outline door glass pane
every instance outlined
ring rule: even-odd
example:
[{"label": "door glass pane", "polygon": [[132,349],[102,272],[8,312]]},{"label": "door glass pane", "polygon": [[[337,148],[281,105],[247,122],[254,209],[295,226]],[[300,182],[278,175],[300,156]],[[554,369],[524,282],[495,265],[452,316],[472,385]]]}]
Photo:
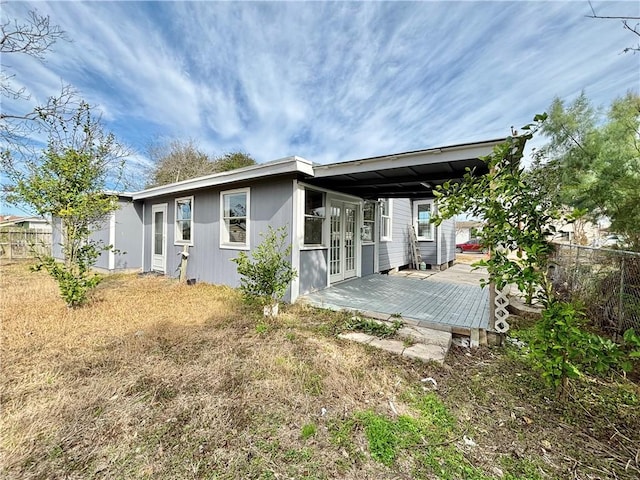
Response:
[{"label": "door glass pane", "polygon": [[341,273],[340,265],[341,261],[341,231],[340,227],[341,215],[341,208],[337,206],[332,206],[331,211],[331,221],[330,244],[330,274],[333,275]]},{"label": "door glass pane", "polygon": [[163,211],[156,211],[154,218],[154,254],[159,255],[163,254],[163,218]]},{"label": "door glass pane", "polygon": [[347,272],[355,270],[355,232],[356,228],[355,215],[355,209],[351,208],[344,208],[345,216],[345,233],[344,239],[345,261],[345,272]]}]

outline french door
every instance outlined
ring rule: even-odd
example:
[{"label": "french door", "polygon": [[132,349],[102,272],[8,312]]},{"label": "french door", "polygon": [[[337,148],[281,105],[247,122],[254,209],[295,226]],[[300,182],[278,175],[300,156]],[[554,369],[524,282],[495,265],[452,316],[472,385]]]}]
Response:
[{"label": "french door", "polygon": [[343,202],[331,202],[330,215],[330,241],[329,258],[330,282],[332,283],[356,276],[357,254],[357,239],[356,235],[357,217],[357,205]]},{"label": "french door", "polygon": [[166,273],[167,225],[167,204],[161,204],[152,206],[152,263],[152,270],[159,272]]}]

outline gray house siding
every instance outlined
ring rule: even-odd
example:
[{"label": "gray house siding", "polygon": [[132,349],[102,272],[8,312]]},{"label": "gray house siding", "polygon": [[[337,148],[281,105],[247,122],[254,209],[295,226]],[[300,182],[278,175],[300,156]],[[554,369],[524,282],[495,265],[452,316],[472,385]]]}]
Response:
[{"label": "gray house siding", "polygon": [[442,222],[439,228],[434,228],[436,241],[419,241],[419,247],[422,260],[429,268],[436,268],[447,264],[455,259],[455,221],[451,219]]},{"label": "gray house siding", "polygon": [[58,217],[52,217],[52,256],[56,259],[60,260],[64,259],[62,252],[62,246],[61,248],[62,238],[61,219]]},{"label": "gray house siding", "polygon": [[420,241],[419,246],[420,254],[423,262],[430,268],[432,268],[437,265],[437,251],[438,241]]},{"label": "gray house siding", "polygon": [[144,271],[151,271],[151,252],[152,206],[167,203],[167,260],[166,276],[178,276],[183,245],[175,245],[175,198],[193,195],[192,217],[192,232],[193,246],[189,247],[187,277],[210,283],[238,286],[240,278],[235,264],[230,260],[237,257],[241,250],[220,248],[220,192],[240,188],[250,188],[249,200],[250,204],[249,220],[250,224],[250,248],[254,249],[262,240],[260,234],[267,231],[270,225],[274,228],[287,226],[288,244],[290,240],[292,217],[292,178],[281,178],[249,184],[238,184],[222,188],[210,189],[145,200],[144,229]]},{"label": "gray house siding", "polygon": [[139,203],[134,203],[130,201],[121,201],[120,205],[120,209],[115,212],[115,237],[113,240],[115,251],[115,270],[141,269],[142,265],[142,205]]},{"label": "gray house siding", "polygon": [[410,263],[410,255],[408,233],[408,226],[412,223],[411,202],[409,199],[393,199],[391,211],[392,225],[392,241],[383,242],[379,240],[379,270],[383,271],[403,266]]},{"label": "gray house siding", "polygon": [[361,275],[364,276],[369,275],[375,273],[375,245],[372,244],[362,245],[362,254],[361,271]]},{"label": "gray house siding", "polygon": [[455,261],[455,247],[456,239],[455,219],[448,219],[443,222],[440,227],[440,236],[438,241],[440,250],[440,261],[441,265]]},{"label": "gray house siding", "polygon": [[[121,251],[113,254],[115,260],[113,270],[137,269],[141,267],[142,233],[141,214],[142,206],[133,204],[129,198],[118,198],[118,209],[111,214],[115,216],[115,223],[114,238],[111,238],[111,215],[107,215],[98,229],[91,234],[90,239],[100,243],[104,246],[113,245],[114,249]],[[52,244],[52,257],[61,260],[65,259],[61,248],[62,239],[62,226],[60,217],[53,217]],[[111,253],[107,251],[102,251],[93,267],[104,270],[110,270],[109,260]]]},{"label": "gray house siding", "polygon": [[[96,242],[99,242],[101,246],[106,246],[110,245],[110,236],[109,232],[110,224],[110,219],[108,215],[102,224],[100,229],[95,231],[91,234],[90,239]],[[109,268],[109,251],[102,251],[95,264],[94,263],[94,267],[106,270],[110,269]]]},{"label": "gray house siding", "polygon": [[315,249],[313,250],[300,250],[300,265],[299,272],[300,280],[300,294],[304,294],[327,287],[327,277],[328,253],[327,249]]}]

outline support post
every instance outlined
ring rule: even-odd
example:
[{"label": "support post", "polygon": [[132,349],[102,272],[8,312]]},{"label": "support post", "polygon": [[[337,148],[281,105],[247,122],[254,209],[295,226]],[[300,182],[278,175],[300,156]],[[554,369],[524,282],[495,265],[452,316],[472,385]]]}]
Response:
[{"label": "support post", "polygon": [[180,271],[179,280],[180,283],[186,283],[187,266],[189,254],[188,249],[189,251],[189,246],[184,244],[182,253],[180,251],[181,257]]},{"label": "support post", "polygon": [[495,331],[496,311],[496,306],[495,302],[496,298],[496,288],[495,284],[492,280],[489,284],[489,331]]}]

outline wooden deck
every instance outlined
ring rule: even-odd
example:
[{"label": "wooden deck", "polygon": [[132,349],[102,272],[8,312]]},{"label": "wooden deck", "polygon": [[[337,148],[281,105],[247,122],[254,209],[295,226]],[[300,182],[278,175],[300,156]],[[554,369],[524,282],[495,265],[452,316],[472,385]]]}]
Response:
[{"label": "wooden deck", "polygon": [[399,315],[405,320],[423,326],[468,335],[472,329],[488,329],[489,311],[488,288],[481,289],[478,282],[478,275],[471,272],[467,265],[456,266],[444,272],[433,274],[414,273],[390,275],[375,274],[342,282],[325,289],[303,296],[302,300],[315,306],[338,310],[345,309],[358,311],[376,318],[386,318]]}]

